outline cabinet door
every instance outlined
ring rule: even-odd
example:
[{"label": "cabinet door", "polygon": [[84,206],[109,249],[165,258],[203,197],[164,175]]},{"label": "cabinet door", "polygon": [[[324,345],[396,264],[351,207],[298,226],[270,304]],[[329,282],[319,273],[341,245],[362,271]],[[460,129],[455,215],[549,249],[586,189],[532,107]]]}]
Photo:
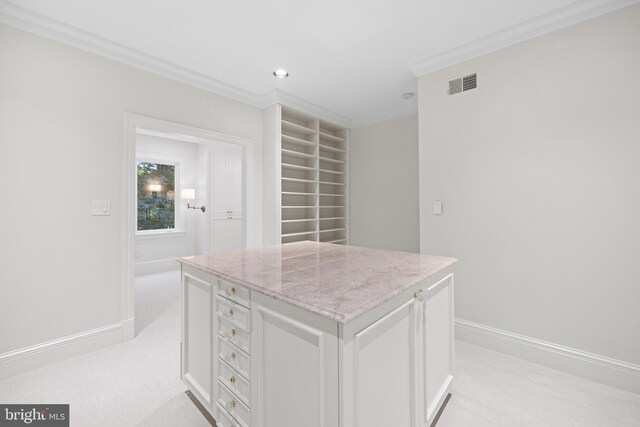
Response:
[{"label": "cabinet door", "polygon": [[229,250],[229,243],[228,220],[229,222],[228,216],[214,217],[210,218],[211,227],[210,225],[210,247],[211,253],[223,252]]},{"label": "cabinet door", "polygon": [[417,295],[419,324],[418,328],[420,351],[420,395],[421,405],[420,414],[423,425],[430,425],[448,393],[453,379],[454,367],[454,335],[453,312],[453,275],[449,275],[433,285],[419,291]]},{"label": "cabinet door", "polygon": [[229,210],[228,203],[228,192],[227,149],[226,144],[218,143],[211,144],[211,169],[210,173],[211,181],[211,193],[210,197],[211,203],[211,215],[227,215]]},{"label": "cabinet door", "polygon": [[392,426],[417,427],[419,400],[417,382],[419,378],[417,360],[416,329],[417,323],[416,305],[413,298],[356,334],[353,343],[352,351],[355,368],[353,378],[353,414],[348,417],[354,420],[348,422],[355,427],[387,427]]},{"label": "cabinet door", "polygon": [[237,250],[245,248],[244,229],[244,222],[242,216],[233,216],[227,221],[228,233],[228,243],[229,245],[228,250]]},{"label": "cabinet door", "polygon": [[228,195],[228,207],[231,213],[238,214],[243,212],[243,190],[244,186],[243,181],[243,148],[239,146],[229,145],[227,148],[227,169],[228,185],[227,189]]},{"label": "cabinet door", "polygon": [[196,277],[195,273],[191,274],[183,270],[182,282],[182,377],[184,382],[205,407],[212,411],[217,398],[216,394],[215,379],[217,375],[217,366],[212,363],[217,353],[217,343],[216,339],[217,327],[217,320],[215,316],[215,296],[219,287],[216,279],[212,277],[206,280],[202,277]]}]

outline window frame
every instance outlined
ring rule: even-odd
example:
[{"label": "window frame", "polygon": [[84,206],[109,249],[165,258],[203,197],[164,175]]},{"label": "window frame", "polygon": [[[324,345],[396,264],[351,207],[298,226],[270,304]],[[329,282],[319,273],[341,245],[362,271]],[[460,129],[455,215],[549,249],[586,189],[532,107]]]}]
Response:
[{"label": "window frame", "polygon": [[[183,159],[173,156],[145,153],[137,153],[135,161],[136,177],[135,183],[136,205],[136,219],[135,226],[136,230],[135,234],[138,238],[145,236],[151,238],[152,236],[169,235],[185,235],[185,230],[182,205],[180,201],[181,164]],[[168,229],[142,230],[138,230],[137,216],[138,210],[138,187],[137,170],[139,162],[151,163],[174,166],[174,196],[175,200],[174,219],[174,228]]]}]

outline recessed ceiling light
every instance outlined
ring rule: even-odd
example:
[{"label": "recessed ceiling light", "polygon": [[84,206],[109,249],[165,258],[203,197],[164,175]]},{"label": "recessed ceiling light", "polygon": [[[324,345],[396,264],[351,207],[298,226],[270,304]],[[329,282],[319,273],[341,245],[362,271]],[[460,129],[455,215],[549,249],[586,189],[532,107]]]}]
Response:
[{"label": "recessed ceiling light", "polygon": [[415,95],[415,93],[409,92],[403,94],[403,98],[406,100],[413,98]]},{"label": "recessed ceiling light", "polygon": [[289,74],[286,70],[282,69],[278,69],[273,72],[273,74],[274,76],[281,79],[287,78],[289,75]]}]

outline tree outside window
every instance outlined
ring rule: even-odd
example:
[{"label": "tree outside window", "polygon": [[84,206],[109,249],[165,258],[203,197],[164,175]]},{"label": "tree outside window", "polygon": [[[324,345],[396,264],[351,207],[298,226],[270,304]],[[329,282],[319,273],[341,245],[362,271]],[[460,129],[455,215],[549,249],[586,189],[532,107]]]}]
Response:
[{"label": "tree outside window", "polygon": [[137,162],[137,227],[138,231],[152,230],[175,229],[175,165],[171,165],[148,162]]}]

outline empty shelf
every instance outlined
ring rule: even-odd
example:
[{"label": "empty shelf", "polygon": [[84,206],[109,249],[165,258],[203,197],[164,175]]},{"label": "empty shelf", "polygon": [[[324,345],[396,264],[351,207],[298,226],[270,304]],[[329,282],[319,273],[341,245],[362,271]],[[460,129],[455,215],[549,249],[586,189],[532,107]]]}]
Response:
[{"label": "empty shelf", "polygon": [[282,155],[285,155],[307,159],[315,159],[316,157],[315,155],[294,151],[292,150],[282,149]]},{"label": "empty shelf", "polygon": [[282,129],[285,130],[292,132],[298,133],[304,135],[308,135],[316,133],[317,131],[313,129],[291,122],[287,121],[283,119],[282,122]]}]

